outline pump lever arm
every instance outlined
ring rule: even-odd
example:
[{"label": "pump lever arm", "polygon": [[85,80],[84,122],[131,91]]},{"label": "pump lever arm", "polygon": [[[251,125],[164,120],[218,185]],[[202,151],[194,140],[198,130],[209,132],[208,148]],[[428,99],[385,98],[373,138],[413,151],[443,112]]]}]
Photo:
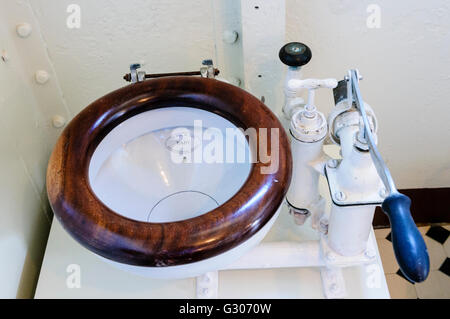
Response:
[{"label": "pump lever arm", "polygon": [[398,192],[391,175],[378,150],[372,134],[362,98],[359,88],[359,76],[357,70],[351,70],[348,79],[350,88],[357,107],[363,120],[364,126],[364,136],[369,146],[370,153],[378,173],[384,184],[389,195],[382,204],[382,208],[384,212],[389,218],[391,225],[391,237],[397,261],[403,274],[410,280],[414,282],[419,282],[423,281],[427,278],[430,266],[428,253],[425,243],[412,218],[410,211],[411,200],[405,195]]}]

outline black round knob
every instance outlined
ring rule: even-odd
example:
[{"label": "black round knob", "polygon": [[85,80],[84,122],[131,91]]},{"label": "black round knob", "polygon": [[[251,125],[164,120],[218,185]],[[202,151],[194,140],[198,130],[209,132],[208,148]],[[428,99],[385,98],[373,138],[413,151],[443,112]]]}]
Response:
[{"label": "black round knob", "polygon": [[281,61],[285,64],[289,66],[296,67],[302,66],[306,64],[310,61],[312,57],[312,53],[309,47],[302,43],[296,42],[290,42],[282,47],[279,52],[279,57]]}]

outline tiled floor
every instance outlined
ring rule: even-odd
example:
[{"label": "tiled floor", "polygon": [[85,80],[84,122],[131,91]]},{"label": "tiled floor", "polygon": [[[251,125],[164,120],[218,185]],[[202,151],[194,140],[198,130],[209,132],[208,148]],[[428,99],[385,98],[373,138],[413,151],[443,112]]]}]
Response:
[{"label": "tiled floor", "polygon": [[430,258],[430,275],[424,282],[417,284],[413,284],[403,277],[397,264],[390,239],[390,228],[374,230],[376,237],[390,293],[392,298],[405,298],[414,299],[418,298],[427,299],[443,298],[450,299],[450,225],[444,226],[434,226],[418,227],[424,237],[428,250]]}]

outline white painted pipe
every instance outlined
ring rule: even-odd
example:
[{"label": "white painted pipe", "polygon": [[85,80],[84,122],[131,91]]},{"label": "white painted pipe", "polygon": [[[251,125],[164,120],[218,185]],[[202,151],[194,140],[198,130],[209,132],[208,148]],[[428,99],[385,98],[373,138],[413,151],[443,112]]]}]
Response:
[{"label": "white painted pipe", "polygon": [[348,126],[344,128],[339,131],[339,135],[341,150],[341,155],[344,159],[349,157],[351,152],[353,148],[354,135],[358,132],[358,126],[352,125],[353,126]]},{"label": "white painted pipe", "polygon": [[375,190],[379,189],[382,187],[380,178],[375,167],[370,154],[368,151],[361,151],[355,148],[354,143],[355,136],[359,130],[354,126],[342,129],[339,136],[341,141],[342,153],[343,159],[339,165],[336,174],[341,190],[345,192],[357,193],[363,195],[369,195]]},{"label": "white painted pipe", "polygon": [[275,242],[263,243],[254,248],[234,263],[222,269],[223,270],[252,269],[288,268],[297,267],[320,267],[325,265],[325,264],[321,257],[319,241],[306,241],[304,242]]},{"label": "white painted pipe", "polygon": [[302,142],[292,137],[291,144],[291,149],[293,160],[294,158],[293,164],[292,181],[287,194],[287,201],[293,206],[297,208],[308,208],[311,204],[316,202],[319,198],[319,190],[318,186],[319,180],[319,172],[314,169],[309,163],[310,163],[318,159],[322,154],[322,149],[324,138],[320,141],[310,143],[308,142]]},{"label": "white painted pipe", "polygon": [[302,89],[306,89],[311,90],[309,89],[328,88],[335,88],[337,85],[337,80],[332,78],[326,79],[305,79],[303,80],[294,78],[294,79],[289,80],[287,85],[288,91],[296,92]]},{"label": "white painted pipe", "polygon": [[289,67],[287,71],[285,80],[284,85],[284,89],[285,99],[284,104],[282,110],[284,116],[282,120],[283,120],[283,125],[287,128],[289,127],[292,116],[305,102],[301,95],[304,90],[300,90],[294,91],[290,90],[288,86],[289,81],[293,79],[301,79],[302,76],[301,67]]},{"label": "white painted pipe", "polygon": [[366,249],[368,239],[370,234],[375,207],[375,205],[347,206],[339,206],[332,204],[329,221],[328,232],[328,245],[337,253],[344,256],[355,256],[361,254]]},{"label": "white painted pipe", "polygon": [[[285,88],[285,90],[287,90],[288,84],[289,81],[293,79],[299,79],[299,81],[302,77],[302,74],[301,67],[295,67],[289,66],[287,70],[284,86]],[[300,93],[301,93],[301,91],[297,92]]]},{"label": "white painted pipe", "polygon": [[[334,251],[344,256],[354,256],[363,252],[366,248],[373,220],[375,205],[338,206],[333,203],[331,208],[328,229],[328,244]],[[375,168],[369,152],[363,152],[356,149],[354,145],[354,137],[358,131],[358,127],[354,126],[350,126],[343,129],[339,132],[339,136],[341,143],[343,159],[337,169],[336,175],[339,182],[340,190],[345,197],[349,194],[359,194],[359,197],[364,198],[371,194],[375,190],[380,187],[380,180]]]}]

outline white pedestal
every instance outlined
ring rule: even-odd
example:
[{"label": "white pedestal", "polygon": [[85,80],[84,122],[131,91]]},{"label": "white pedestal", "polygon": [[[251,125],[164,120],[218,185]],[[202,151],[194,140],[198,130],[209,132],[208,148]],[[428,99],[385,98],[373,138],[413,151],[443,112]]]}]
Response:
[{"label": "white pedestal", "polygon": [[[101,260],[93,253],[81,246],[66,233],[60,224],[55,219],[52,226],[35,296],[37,298],[196,298],[196,278],[178,280],[161,280],[145,278],[119,270]],[[284,269],[245,270],[219,271],[219,283],[218,298],[324,298],[320,268],[286,268]],[[347,291],[347,298],[390,298],[378,249],[375,264],[366,266],[359,266],[342,269]],[[296,226],[284,206],[278,219],[263,242],[318,240],[318,234],[310,228],[310,218],[304,226]],[[74,269],[80,269],[80,285],[73,284]],[[322,195],[327,196],[327,187],[322,179],[320,187]]]}]

